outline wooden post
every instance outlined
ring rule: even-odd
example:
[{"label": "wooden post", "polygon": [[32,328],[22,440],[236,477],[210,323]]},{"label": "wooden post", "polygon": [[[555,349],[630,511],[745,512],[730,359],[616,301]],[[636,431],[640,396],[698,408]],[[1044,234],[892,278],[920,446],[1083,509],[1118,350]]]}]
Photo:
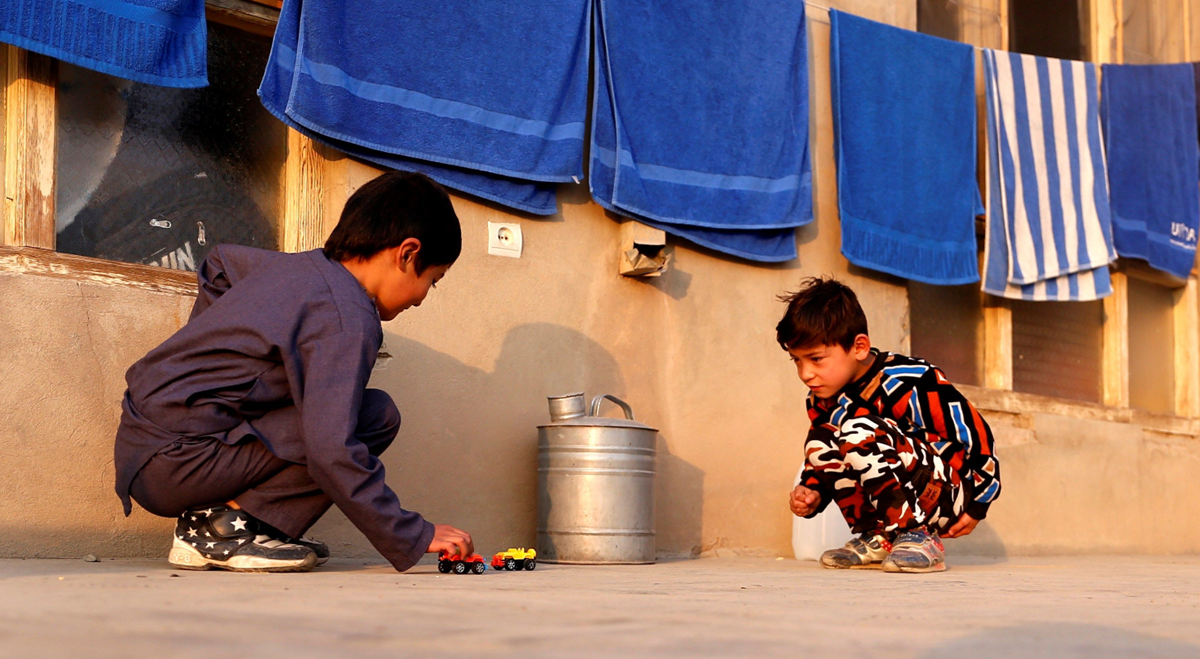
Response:
[{"label": "wooden post", "polygon": [[55,163],[57,62],[51,58],[7,45],[3,54],[7,61],[5,81],[6,85],[4,157],[4,196],[2,244],[12,246],[26,246],[53,249],[55,245]]},{"label": "wooden post", "polygon": [[1103,300],[1102,354],[1102,400],[1105,405],[1124,408],[1129,406],[1128,340],[1129,334],[1128,309],[1128,280],[1125,272],[1115,271],[1111,273],[1113,293]]},{"label": "wooden post", "polygon": [[1003,298],[984,294],[984,383],[987,388],[1007,391],[1013,389],[1013,348],[1012,311],[1010,302]]},{"label": "wooden post", "polygon": [[1174,345],[1175,413],[1180,416],[1191,417],[1200,416],[1200,301],[1198,294],[1197,276],[1193,274],[1189,278],[1186,286],[1176,289],[1174,293],[1173,319],[1174,323]]},{"label": "wooden post", "polygon": [[288,132],[288,148],[284,181],[285,206],[282,251],[299,252],[314,249],[323,245],[326,236],[324,229],[324,179],[325,159],[322,146],[289,127]]}]

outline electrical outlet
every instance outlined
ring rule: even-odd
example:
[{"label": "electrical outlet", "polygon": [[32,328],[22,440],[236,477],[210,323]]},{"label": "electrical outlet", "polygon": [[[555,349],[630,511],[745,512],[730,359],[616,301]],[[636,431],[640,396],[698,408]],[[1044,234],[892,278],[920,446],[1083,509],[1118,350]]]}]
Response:
[{"label": "electrical outlet", "polygon": [[520,258],[522,253],[523,241],[521,228],[519,224],[513,223],[502,223],[488,222],[489,235],[488,242],[488,254],[513,258]]}]

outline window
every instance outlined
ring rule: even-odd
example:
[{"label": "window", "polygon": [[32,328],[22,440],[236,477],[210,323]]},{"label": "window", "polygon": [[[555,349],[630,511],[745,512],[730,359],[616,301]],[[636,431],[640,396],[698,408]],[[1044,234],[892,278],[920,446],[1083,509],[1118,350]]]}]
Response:
[{"label": "window", "polygon": [[1085,302],[1034,302],[1013,300],[1011,304],[1012,329],[1013,389],[1020,392],[1095,402],[1101,402],[1103,302],[1099,301]]},{"label": "window", "polygon": [[209,86],[201,89],[174,89],[136,83],[62,63],[59,68],[56,232],[59,252],[193,271],[215,244],[234,243],[269,249],[278,249],[283,165],[286,157],[286,128],[262,108],[255,93],[269,54],[271,40],[210,22],[209,27]]},{"label": "window", "polygon": [[1089,7],[1087,0],[1009,0],[1010,49],[1015,52],[1062,59],[1087,60],[1089,49],[1087,36],[1090,32],[1086,18]]},{"label": "window", "polygon": [[908,288],[910,307],[911,353],[941,368],[953,383],[983,386],[984,319],[979,285],[949,286],[936,286],[910,281]]}]

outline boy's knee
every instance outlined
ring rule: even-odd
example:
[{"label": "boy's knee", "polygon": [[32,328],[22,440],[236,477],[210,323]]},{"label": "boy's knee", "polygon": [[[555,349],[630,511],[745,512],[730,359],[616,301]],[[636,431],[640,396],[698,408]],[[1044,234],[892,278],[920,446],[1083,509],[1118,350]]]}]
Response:
[{"label": "boy's knee", "polygon": [[391,445],[401,425],[401,415],[391,396],[382,390],[374,389],[365,389],[362,402],[358,430],[359,436],[367,445],[373,455],[379,455]]}]

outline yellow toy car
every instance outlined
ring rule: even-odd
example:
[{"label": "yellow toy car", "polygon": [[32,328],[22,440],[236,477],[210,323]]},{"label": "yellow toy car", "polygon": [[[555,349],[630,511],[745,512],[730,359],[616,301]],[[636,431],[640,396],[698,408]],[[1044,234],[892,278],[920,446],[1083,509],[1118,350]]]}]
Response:
[{"label": "yellow toy car", "polygon": [[535,570],[537,550],[521,548],[509,548],[507,551],[496,553],[492,558],[490,563],[494,570],[507,570],[511,571],[522,570]]}]

